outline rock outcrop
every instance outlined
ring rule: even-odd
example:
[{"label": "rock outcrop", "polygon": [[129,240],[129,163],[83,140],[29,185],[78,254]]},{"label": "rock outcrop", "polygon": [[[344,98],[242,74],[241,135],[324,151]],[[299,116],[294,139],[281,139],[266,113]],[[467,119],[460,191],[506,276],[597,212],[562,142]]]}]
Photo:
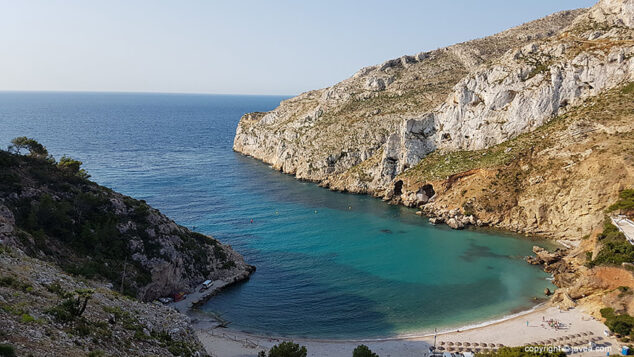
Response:
[{"label": "rock outcrop", "polygon": [[[88,355],[129,356],[207,356],[206,352],[196,336],[189,318],[159,303],[143,303],[121,295],[110,289],[108,284],[74,277],[62,271],[56,266],[25,255],[17,249],[0,244],[0,341],[4,348],[13,348],[16,356],[84,356]],[[67,297],[77,291],[91,292],[84,312],[79,316],[74,316],[69,308]]]},{"label": "rock outcrop", "polygon": [[228,281],[247,278],[254,269],[237,252],[213,238],[182,227],[144,202],[120,194],[82,178],[69,175],[47,160],[11,154],[0,150],[0,171],[4,179],[0,181],[0,243],[17,248],[34,257],[55,263],[69,272],[107,281],[117,290],[147,301],[181,292],[188,292],[207,279],[220,279]]},{"label": "rock outcrop", "polygon": [[[601,0],[592,8],[559,13],[486,38],[467,42],[437,50],[387,61],[380,65],[365,68],[333,87],[309,92],[285,101],[272,112],[245,115],[239,123],[234,142],[234,150],[270,163],[274,168],[335,190],[372,194],[391,202],[420,208],[422,213],[457,229],[471,223],[461,216],[474,216],[473,221],[519,232],[574,239],[589,233],[602,219],[600,212],[632,176],[626,155],[611,150],[598,152],[589,143],[614,132],[622,136],[631,131],[628,108],[614,114],[620,121],[598,123],[587,117],[582,120],[583,112],[585,107],[601,98],[614,97],[614,91],[624,90],[620,100],[630,100],[626,86],[634,80],[634,33],[632,17],[633,0]],[[565,118],[572,114],[579,119],[557,133],[541,134],[520,150],[511,143],[524,140],[523,135],[545,131],[556,118]],[[479,164],[455,163],[451,158],[467,156]],[[600,170],[599,157],[603,164],[611,157],[615,168]],[[435,193],[433,198],[420,192],[425,187],[432,187]],[[460,217],[448,217],[444,212],[460,209]],[[625,164],[624,175],[609,174]],[[554,205],[556,201],[569,201],[565,209]],[[550,165],[539,165],[536,160],[551,160]],[[535,170],[538,166],[547,168],[543,175]],[[601,180],[607,185],[592,190]],[[583,181],[584,170],[593,174]],[[542,193],[529,192],[540,186]],[[484,157],[474,160],[476,151]],[[556,187],[556,181],[570,187]],[[567,161],[562,167],[554,162]],[[617,140],[605,146],[617,145]]]},{"label": "rock outcrop", "polygon": [[[433,133],[430,120],[426,119],[428,114],[445,100],[457,83],[472,70],[491,63],[512,48],[557,35],[585,9],[559,13],[486,38],[470,41],[445,48],[390,60],[379,65],[363,68],[351,77],[329,88],[311,91],[285,101],[272,112],[247,114],[242,119],[237,129],[234,145],[235,150],[269,163],[275,168],[295,175],[301,179],[323,182],[338,178],[361,164],[375,162],[371,169],[376,169],[379,162],[383,163],[383,169],[367,181],[360,179],[349,182],[345,185],[355,191],[384,189],[393,176],[415,162],[416,155],[392,151],[402,145],[413,153],[427,152],[435,149],[433,140],[420,144],[416,138],[427,141]],[[399,160],[398,168],[392,169],[388,163],[392,160]]]}]

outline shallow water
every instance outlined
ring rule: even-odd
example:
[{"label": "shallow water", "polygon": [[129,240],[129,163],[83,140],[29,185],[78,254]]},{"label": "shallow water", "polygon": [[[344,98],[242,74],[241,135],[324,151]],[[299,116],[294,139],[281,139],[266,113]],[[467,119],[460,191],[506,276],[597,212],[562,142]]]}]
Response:
[{"label": "shallow water", "polygon": [[96,182],[148,202],[182,224],[212,235],[231,245],[258,269],[249,281],[238,285],[213,298],[203,309],[220,313],[236,328],[251,332],[326,338],[365,338],[413,333],[496,318],[533,305],[533,297],[542,296],[544,288],[550,286],[545,273],[523,262],[521,257],[531,253],[533,241],[499,233],[467,230],[457,231],[429,225],[409,208],[391,206],[370,197],[332,192],[272,170],[266,165],[231,151],[236,124],[243,112],[271,110],[283,97],[143,94],[65,93],[0,93],[0,145],[6,145],[12,137],[24,135],[39,139],[57,159],[64,153],[81,160]]}]

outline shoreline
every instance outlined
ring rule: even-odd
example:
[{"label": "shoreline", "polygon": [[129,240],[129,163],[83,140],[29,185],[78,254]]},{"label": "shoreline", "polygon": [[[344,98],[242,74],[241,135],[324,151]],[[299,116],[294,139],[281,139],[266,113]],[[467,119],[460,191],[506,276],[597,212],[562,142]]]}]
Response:
[{"label": "shoreline", "polygon": [[[460,328],[414,336],[409,335],[372,339],[341,339],[294,338],[261,335],[229,329],[207,328],[194,324],[194,328],[200,340],[209,351],[213,351],[219,356],[256,356],[260,350],[267,350],[274,345],[284,341],[292,341],[307,346],[310,356],[332,356],[349,355],[358,344],[366,344],[375,352],[382,356],[417,356],[429,354],[429,348],[433,343],[435,334],[438,344],[442,341],[490,343],[501,344],[508,346],[519,346],[557,337],[561,337],[575,333],[591,332],[593,336],[602,338],[598,344],[609,347],[615,352],[619,346],[613,338],[603,338],[603,331],[607,328],[602,323],[578,308],[565,311],[545,303],[532,308],[503,318],[465,326]],[[546,325],[548,319],[554,319],[561,322],[565,327],[561,329],[554,329]],[[590,351],[574,354],[578,356],[596,356],[605,355],[604,352]]]},{"label": "shoreline", "polygon": [[[345,338],[341,339],[331,338],[327,338],[273,335],[268,335],[245,331],[229,327],[221,329],[227,332],[256,338],[280,340],[281,341],[305,341],[331,343],[346,342],[375,342],[392,341],[413,340],[455,333],[461,333],[496,325],[534,313],[546,310],[551,307],[548,301],[536,305],[532,308],[515,313],[509,314],[499,318],[476,322],[456,327],[451,327],[435,332],[417,332],[406,334],[382,337],[358,338]],[[212,321],[197,321],[193,323],[195,329],[203,331],[217,329],[222,327],[204,327],[206,322]],[[198,316],[193,314],[194,311],[190,311],[188,316],[193,319],[197,319]]]}]

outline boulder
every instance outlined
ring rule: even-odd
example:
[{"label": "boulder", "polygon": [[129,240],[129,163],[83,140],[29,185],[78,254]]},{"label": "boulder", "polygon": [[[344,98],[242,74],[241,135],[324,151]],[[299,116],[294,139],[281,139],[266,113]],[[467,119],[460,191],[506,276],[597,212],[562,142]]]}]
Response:
[{"label": "boulder", "polygon": [[465,225],[464,224],[460,219],[457,219],[454,217],[451,218],[446,221],[447,225],[453,229],[463,229]]}]

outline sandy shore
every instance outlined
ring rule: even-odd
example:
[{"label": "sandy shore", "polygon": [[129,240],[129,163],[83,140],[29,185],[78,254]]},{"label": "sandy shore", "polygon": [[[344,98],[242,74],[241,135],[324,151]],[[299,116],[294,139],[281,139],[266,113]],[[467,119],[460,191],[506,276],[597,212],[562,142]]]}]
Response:
[{"label": "sandy shore", "polygon": [[[611,355],[618,355],[620,347],[613,338],[605,338],[603,332],[606,328],[601,322],[577,309],[562,311],[555,307],[540,307],[533,311],[501,321],[451,332],[439,333],[437,337],[437,347],[441,341],[447,342],[502,344],[509,346],[516,346],[534,343],[544,340],[591,332],[592,336],[579,338],[583,340],[592,337],[603,337],[597,344],[611,349]],[[364,341],[358,340],[335,340],[293,339],[298,343],[307,347],[309,356],[331,357],[351,356],[354,348],[363,342],[382,357],[394,357],[425,356],[429,355],[429,346],[433,344],[434,335],[424,335],[417,337],[397,338]],[[272,346],[287,339],[252,335],[229,329],[214,329],[198,327],[197,334],[204,345],[213,356],[222,357],[236,357],[257,356],[258,351],[267,350]],[[576,352],[572,356],[606,356],[606,350]],[[562,329],[551,328],[546,321],[554,319],[561,323]]]}]

